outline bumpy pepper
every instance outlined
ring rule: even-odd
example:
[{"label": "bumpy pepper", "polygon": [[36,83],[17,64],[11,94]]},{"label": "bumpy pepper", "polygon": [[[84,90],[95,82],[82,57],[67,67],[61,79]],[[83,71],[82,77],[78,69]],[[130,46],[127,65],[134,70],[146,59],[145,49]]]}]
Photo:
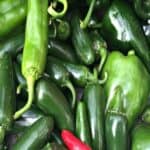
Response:
[{"label": "bumpy pepper", "polygon": [[102,73],[107,72],[108,74],[108,78],[107,80],[104,84],[104,90],[105,88],[107,98],[106,111],[108,111],[111,109],[111,105],[117,102],[111,98],[113,98],[113,97],[112,93],[117,86],[120,86],[123,91],[125,98],[123,105],[124,111],[127,117],[129,125],[130,128],[138,116],[143,110],[147,102],[149,94],[150,94],[150,76],[141,60],[135,55],[134,51],[129,51],[127,55],[128,56],[125,56],[121,53],[118,51],[112,51],[108,56],[107,60],[105,64]]}]

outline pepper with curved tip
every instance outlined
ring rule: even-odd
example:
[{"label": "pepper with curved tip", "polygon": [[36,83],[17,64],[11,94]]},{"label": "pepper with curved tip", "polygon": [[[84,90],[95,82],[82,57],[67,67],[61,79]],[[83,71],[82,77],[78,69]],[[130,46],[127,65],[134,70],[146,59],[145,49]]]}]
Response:
[{"label": "pepper with curved tip", "polygon": [[69,89],[72,95],[72,99],[70,103],[71,103],[71,108],[73,108],[74,110],[76,103],[76,92],[72,83],[70,80],[70,76],[68,71],[67,70],[63,65],[64,64],[62,64],[53,57],[52,56],[48,56],[47,61],[46,68],[46,72],[52,80],[53,80],[61,87],[65,87]]},{"label": "pepper with curved tip", "polygon": [[115,103],[112,103],[110,107],[112,107],[106,113],[105,124],[105,128],[106,144],[107,150],[120,150],[120,146],[122,150],[124,150],[128,149],[128,141],[127,143],[128,135],[127,137],[128,133],[127,118],[125,115],[123,106],[124,100],[124,96],[120,87],[116,87],[112,96],[112,99],[114,99]]},{"label": "pepper with curved tip", "polygon": [[132,1],[134,8],[135,11],[138,16],[142,19],[147,20],[145,19],[150,19],[150,1],[148,0],[132,0]]},{"label": "pepper with curved tip", "polygon": [[132,131],[131,146],[131,150],[149,150],[150,146],[150,125],[147,125],[143,123],[136,125]]},{"label": "pepper with curved tip", "polygon": [[[51,3],[49,7],[48,8],[48,13],[54,18],[59,18],[63,17],[66,13],[68,9],[68,4],[67,0],[58,0],[56,1]],[[63,9],[59,12],[54,9],[56,6],[57,8],[57,3],[61,3],[63,5]]]},{"label": "pepper with curved tip", "polygon": [[102,71],[102,75],[106,71],[108,75],[108,78],[104,84],[103,85],[106,92],[107,100],[106,108],[106,112],[110,110],[109,109],[111,105],[111,103],[115,103],[115,100],[112,100],[112,94],[114,90],[117,86],[121,87],[122,90],[124,94],[125,98],[123,105],[125,114],[126,114],[128,121],[128,126],[130,129],[135,120],[143,110],[147,103],[148,98],[150,93],[149,94],[150,84],[150,76],[146,68],[139,58],[135,55],[134,51],[129,51],[127,55],[128,56],[123,55],[121,52],[117,51],[113,51],[108,55],[107,60]]},{"label": "pepper with curved tip", "polygon": [[47,50],[48,40],[48,13],[47,15],[48,0],[38,0],[34,1],[32,0],[28,0],[28,4],[27,21],[26,25],[25,42],[23,53],[22,66],[22,73],[24,76],[27,82],[28,95],[28,99],[27,102],[24,107],[17,111],[14,115],[14,119],[16,119],[18,118],[26,111],[31,107],[33,99],[34,99],[34,85],[36,80],[39,79],[39,78],[44,71],[46,63]]},{"label": "pepper with curved tip", "polygon": [[73,116],[67,100],[64,95],[56,85],[56,84],[49,79],[47,78],[43,78],[39,79],[36,85],[35,94],[36,105],[41,109],[44,113],[52,116],[56,122],[57,127],[62,130],[63,129],[67,129],[73,131],[74,131]]},{"label": "pepper with curved tip", "polygon": [[103,17],[102,21],[101,22],[101,29],[100,31],[102,35],[108,44],[111,49],[116,49],[120,51],[127,52],[130,50],[128,49],[134,49],[137,56],[138,55],[144,63],[150,73],[150,52],[149,47],[141,27],[133,11],[130,7],[125,1],[121,0],[113,0],[110,6]]}]

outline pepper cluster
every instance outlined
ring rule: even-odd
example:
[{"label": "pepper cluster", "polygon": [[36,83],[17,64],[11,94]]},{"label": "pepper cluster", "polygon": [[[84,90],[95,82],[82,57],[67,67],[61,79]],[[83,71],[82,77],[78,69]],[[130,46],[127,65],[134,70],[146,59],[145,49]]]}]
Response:
[{"label": "pepper cluster", "polygon": [[0,150],[146,150],[150,149],[150,49],[150,0],[143,0],[80,0],[80,3],[74,0],[1,0],[0,3],[0,105]]}]

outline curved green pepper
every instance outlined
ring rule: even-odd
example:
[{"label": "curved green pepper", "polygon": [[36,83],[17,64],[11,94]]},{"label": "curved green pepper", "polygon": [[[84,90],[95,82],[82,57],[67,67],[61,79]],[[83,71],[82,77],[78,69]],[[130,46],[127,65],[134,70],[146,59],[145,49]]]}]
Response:
[{"label": "curved green pepper", "polygon": [[81,62],[85,64],[85,65],[89,65],[93,63],[95,61],[95,57],[94,52],[92,48],[92,44],[90,38],[90,37],[87,32],[87,31],[80,28],[80,19],[77,13],[73,13],[72,16],[71,22],[72,32],[72,41],[73,45],[75,48],[77,55]]},{"label": "curved green pepper", "polygon": [[133,1],[133,5],[136,13],[139,17],[145,20],[146,19],[150,19],[150,1],[148,0],[131,0]]},{"label": "curved green pepper", "polygon": [[142,123],[142,124],[137,125],[133,130],[132,133],[132,135],[131,144],[132,142],[131,146],[131,150],[149,150],[150,146],[150,125],[147,125]]},{"label": "curved green pepper", "polygon": [[53,116],[56,123],[59,128],[59,129],[63,129],[74,130],[73,117],[71,110],[65,97],[63,94],[53,82],[47,78],[42,78],[40,79],[39,79],[36,85],[35,96],[36,103],[39,108],[44,112],[49,115],[51,115]]},{"label": "curved green pepper", "polygon": [[117,86],[121,87],[122,90],[125,96],[125,99],[123,105],[128,121],[129,128],[132,126],[135,120],[143,110],[147,102],[149,94],[150,84],[150,76],[141,60],[134,54],[134,51],[129,51],[127,56],[124,55],[118,51],[112,51],[108,56],[107,60],[105,64],[102,73],[107,72],[108,74],[108,78],[104,84],[104,88],[106,92],[107,99],[106,112],[110,110],[111,105],[117,101],[113,100],[112,99],[112,94],[114,90]]},{"label": "curved green pepper", "polygon": [[53,80],[61,87],[67,87],[70,91],[72,95],[71,107],[74,108],[76,103],[76,92],[72,83],[69,78],[70,78],[69,72],[67,70],[63,65],[64,64],[62,64],[53,57],[50,57],[50,55],[47,59],[46,72],[52,80]]},{"label": "curved green pepper", "polygon": [[0,143],[1,145],[3,141],[5,136],[6,131],[8,131],[12,125],[13,118],[13,114],[15,110],[15,87],[13,71],[13,66],[11,58],[9,54],[7,53],[0,53],[0,80],[1,78],[0,83]]},{"label": "curved green pepper", "polygon": [[47,140],[48,136],[53,128],[54,124],[53,119],[50,117],[42,117],[39,119],[26,130],[27,131],[23,133],[23,134],[12,147],[12,150],[22,150],[20,149],[29,150],[38,149],[42,148]]},{"label": "curved green pepper", "polygon": [[84,92],[83,99],[86,105],[88,114],[89,121],[91,134],[92,140],[92,146],[93,150],[97,150],[104,149],[105,146],[104,141],[104,116],[105,100],[105,96],[104,91],[100,84],[96,82],[95,83],[91,82],[92,83],[88,83],[84,90]]},{"label": "curved green pepper", "polygon": [[104,38],[107,42],[110,47],[110,49],[116,49],[121,51],[125,51],[127,52],[128,50],[133,48],[138,56],[139,56],[146,66],[149,72],[150,72],[150,54],[149,47],[141,27],[134,13],[128,4],[122,0],[114,0],[111,4],[108,10],[105,14],[102,20],[101,25],[101,33]]},{"label": "curved green pepper", "polygon": [[[9,8],[8,10],[4,12],[0,12],[1,13],[0,22],[0,36],[2,36],[8,34],[13,29],[19,25],[25,20],[26,14],[26,1],[24,0],[17,0],[18,2],[19,3],[16,5],[14,4],[17,3],[17,2],[13,1],[15,2],[7,2],[9,3],[8,5],[8,9],[10,6],[10,10]],[[3,6],[7,7],[6,5]],[[15,7],[12,7],[13,6]]]},{"label": "curved green pepper", "polygon": [[127,134],[127,117],[125,115],[123,108],[124,99],[122,91],[120,87],[116,87],[116,88],[112,96],[112,99],[115,100],[116,103],[112,104],[111,108],[110,110],[106,112],[105,124],[105,128],[106,144],[107,150],[120,150],[120,146],[122,150],[126,150],[128,149]]},{"label": "curved green pepper", "polygon": [[48,15],[47,10],[48,4],[48,0],[43,0],[45,1],[39,0],[34,1],[32,0],[28,0],[27,7],[28,5],[27,19],[26,28],[25,39],[25,43],[23,53],[22,65],[21,70],[22,68],[22,73],[24,76],[27,82],[28,95],[28,99],[27,102],[24,107],[17,111],[14,115],[14,119],[18,118],[26,111],[31,107],[33,99],[34,99],[34,87],[35,81],[39,79],[45,68],[47,55],[48,35]]},{"label": "curved green pepper", "polygon": [[73,48],[68,44],[64,42],[58,41],[60,40],[50,39],[48,43],[48,54],[49,54],[58,58],[62,60],[67,61],[71,63],[78,63],[78,60],[75,52]]},{"label": "curved green pepper", "polygon": [[77,105],[76,112],[76,134],[79,139],[83,142],[90,146],[91,146],[91,136],[89,122],[88,118],[88,114],[86,106],[84,101],[79,101]]}]

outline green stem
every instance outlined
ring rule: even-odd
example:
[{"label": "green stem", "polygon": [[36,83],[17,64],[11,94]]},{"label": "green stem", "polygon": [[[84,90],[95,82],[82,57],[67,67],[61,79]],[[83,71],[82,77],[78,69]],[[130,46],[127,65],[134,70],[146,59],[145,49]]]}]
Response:
[{"label": "green stem", "polygon": [[4,139],[5,135],[5,130],[1,125],[0,128],[0,144],[3,144]]},{"label": "green stem", "polygon": [[95,4],[96,0],[92,0],[92,2],[91,3],[87,14],[83,21],[80,21],[80,27],[83,29],[87,28],[89,22],[93,11],[94,9]]},{"label": "green stem", "polygon": [[60,18],[64,16],[67,11],[68,7],[68,3],[67,0],[57,0],[57,2],[60,2],[63,6],[63,8],[60,12],[56,11],[53,7],[54,3],[52,2],[49,7],[48,9],[48,13],[54,18]]},{"label": "green stem", "polygon": [[100,74],[101,71],[106,60],[107,56],[107,52],[106,48],[101,48],[100,51],[100,56],[101,60],[100,58],[100,63],[98,67],[98,73]]},{"label": "green stem", "polygon": [[14,119],[17,119],[25,112],[31,107],[33,99],[34,99],[34,85],[35,81],[33,77],[28,77],[30,78],[27,78],[28,93],[28,98],[27,102],[24,107],[17,111],[14,115]]},{"label": "green stem", "polygon": [[104,74],[104,78],[100,80],[98,80],[99,84],[103,84],[107,81],[108,77],[108,73],[106,71]]},{"label": "green stem", "polygon": [[22,88],[23,88],[27,85],[23,84],[19,84],[17,88],[17,89],[16,93],[19,94],[20,94]]},{"label": "green stem", "polygon": [[63,83],[62,87],[66,87],[71,91],[72,97],[71,106],[73,110],[75,108],[76,100],[76,93],[74,88],[71,82],[67,80],[66,80],[64,84]]}]

